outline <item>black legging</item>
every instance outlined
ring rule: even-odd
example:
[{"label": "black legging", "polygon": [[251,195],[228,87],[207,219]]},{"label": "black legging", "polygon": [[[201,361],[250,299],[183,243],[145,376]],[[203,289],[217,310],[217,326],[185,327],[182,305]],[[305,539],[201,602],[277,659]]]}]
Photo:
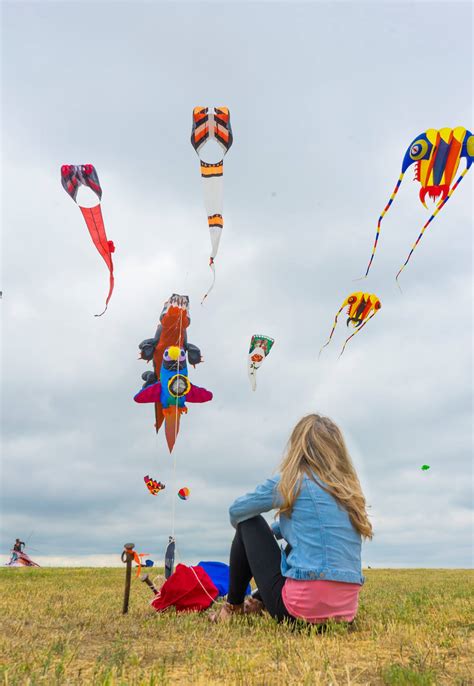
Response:
[{"label": "black legging", "polygon": [[230,566],[229,589],[227,599],[230,604],[241,604],[244,600],[245,592],[250,581],[254,577],[262,602],[270,614],[279,621],[288,620],[294,621],[294,617],[288,613],[282,599],[282,591],[285,580],[281,573],[281,552],[270,528],[262,516],[258,515],[241,523],[237,527],[230,551]]}]

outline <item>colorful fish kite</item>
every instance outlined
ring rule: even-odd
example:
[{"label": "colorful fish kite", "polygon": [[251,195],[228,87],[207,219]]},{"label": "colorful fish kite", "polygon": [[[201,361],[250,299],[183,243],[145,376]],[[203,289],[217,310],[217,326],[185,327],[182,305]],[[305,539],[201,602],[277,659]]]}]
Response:
[{"label": "colorful fish kite", "polygon": [[90,164],[83,165],[62,165],[61,170],[61,181],[62,185],[71,198],[76,202],[78,188],[83,185],[91,189],[99,199],[99,204],[93,207],[85,207],[79,206],[84,218],[91,237],[98,251],[104,260],[109,270],[109,290],[105,304],[105,308],[101,314],[94,316],[101,316],[107,309],[114,287],[114,280],[112,254],[115,250],[114,242],[107,239],[100,203],[102,196],[102,191],[97,173],[94,166]]},{"label": "colorful fish kite", "polygon": [[141,358],[149,361],[153,360],[154,372],[146,372],[141,376],[145,383],[142,389],[135,395],[134,400],[138,403],[155,403],[155,427],[157,432],[165,421],[165,434],[170,453],[172,452],[179,430],[180,416],[187,413],[186,402],[201,403],[210,401],[214,395],[208,390],[192,385],[189,379],[186,355],[190,364],[194,366],[202,361],[200,349],[187,342],[187,328],[190,324],[188,296],[173,295],[165,302],[160,318],[160,323],[153,339],[147,339],[140,344]]},{"label": "colorful fish kite", "polygon": [[144,479],[145,483],[149,491],[153,496],[157,495],[160,491],[165,489],[165,485],[160,482],[153,479],[149,476],[148,475],[144,477]]},{"label": "colorful fish kite", "polygon": [[178,497],[182,500],[186,500],[189,498],[190,494],[190,489],[186,487],[182,487],[178,492]]},{"label": "colorful fish kite", "polygon": [[274,343],[274,339],[263,335],[252,335],[248,356],[248,374],[253,391],[256,391],[256,372],[270,352]]},{"label": "colorful fish kite", "polygon": [[[376,235],[371,257],[365,275],[368,275],[376,251],[382,220],[389,209],[398,191],[405,173],[411,165],[415,164],[415,181],[420,182],[421,186],[419,196],[422,203],[426,208],[426,194],[434,201],[439,198],[436,209],[424,225],[407,258],[397,274],[396,280],[408,263],[423,235],[425,230],[447,202],[469,169],[474,159],[474,137],[471,132],[461,126],[455,128],[429,129],[413,140],[405,154],[402,165],[402,170],[394,190],[378,221]],[[466,159],[466,166],[453,185],[453,182],[462,157]]]},{"label": "colorful fish kite", "polygon": [[338,317],[344,308],[348,307],[347,312],[348,316],[347,321],[347,326],[350,325],[357,330],[347,338],[341,351],[340,356],[342,355],[349,340],[359,332],[376,313],[381,307],[381,302],[375,294],[356,292],[346,298],[336,315],[329,339],[321,349],[320,354],[324,348],[328,345],[331,340],[338,321]]},{"label": "colorful fish kite", "polygon": [[212,247],[209,264],[213,274],[213,281],[203,300],[210,294],[215,282],[215,262],[224,223],[223,216],[223,159],[216,163],[209,163],[202,159],[201,152],[207,142],[213,139],[220,145],[225,156],[234,141],[230,121],[230,113],[228,107],[194,107],[193,112],[193,120],[191,138],[191,142],[200,160],[201,174],[204,186],[204,196]]}]

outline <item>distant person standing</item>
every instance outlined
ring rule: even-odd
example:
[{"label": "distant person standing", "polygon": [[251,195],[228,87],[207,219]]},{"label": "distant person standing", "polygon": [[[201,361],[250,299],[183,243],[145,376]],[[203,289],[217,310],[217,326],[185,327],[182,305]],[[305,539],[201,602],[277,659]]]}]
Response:
[{"label": "distant person standing", "polygon": [[22,553],[25,546],[25,542],[22,541],[18,538],[16,538],[15,543],[13,547],[13,551]]}]

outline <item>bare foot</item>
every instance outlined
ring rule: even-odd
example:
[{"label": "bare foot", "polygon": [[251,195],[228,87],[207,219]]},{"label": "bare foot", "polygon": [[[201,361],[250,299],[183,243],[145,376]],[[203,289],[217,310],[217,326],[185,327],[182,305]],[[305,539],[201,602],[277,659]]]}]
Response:
[{"label": "bare foot", "polygon": [[264,609],[264,604],[256,598],[250,597],[246,598],[244,602],[244,614],[262,614]]},{"label": "bare foot", "polygon": [[233,615],[240,615],[244,613],[244,603],[235,605],[225,602],[220,609],[216,612],[209,615],[209,621],[216,623],[224,622],[228,622]]}]

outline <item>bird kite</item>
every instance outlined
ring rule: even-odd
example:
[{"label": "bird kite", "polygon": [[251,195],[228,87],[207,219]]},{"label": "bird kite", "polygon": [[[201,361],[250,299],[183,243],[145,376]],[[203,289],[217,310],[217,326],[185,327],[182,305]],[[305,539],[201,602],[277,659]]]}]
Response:
[{"label": "bird kite", "polygon": [[153,479],[148,475],[144,477],[145,483],[149,491],[152,495],[156,496],[160,491],[165,489],[165,485],[162,483]]},{"label": "bird kite", "polygon": [[375,294],[356,292],[346,298],[336,315],[332,329],[328,340],[321,349],[320,354],[324,348],[328,345],[331,340],[337,324],[338,318],[344,308],[347,306],[347,326],[350,325],[357,330],[347,338],[341,351],[340,356],[342,355],[349,340],[359,332],[376,313],[381,307],[381,302]]},{"label": "bird kite", "polygon": [[189,498],[190,494],[190,489],[186,487],[182,487],[178,492],[178,497],[182,500],[186,500]]},{"label": "bird kite", "polygon": [[[438,200],[436,209],[424,225],[407,258],[397,274],[396,280],[407,264],[421,239],[426,229],[447,202],[469,169],[474,159],[474,137],[471,132],[462,127],[453,128],[429,129],[415,138],[408,148],[403,159],[401,172],[394,190],[386,206],[379,217],[375,239],[372,252],[368,265],[365,276],[369,273],[375,254],[379,237],[382,220],[389,209],[398,191],[405,173],[411,165],[415,164],[415,180],[421,184],[419,195],[421,203],[426,207],[425,199],[427,195],[434,201]],[[465,158],[466,166],[453,184],[459,166],[461,158]]]},{"label": "bird kite", "polygon": [[252,336],[248,356],[248,374],[253,392],[256,390],[256,372],[270,352],[275,340],[267,336],[257,334]]},{"label": "bird kite", "polygon": [[426,471],[430,469],[430,466],[425,464],[421,466],[421,470]]},{"label": "bird kite", "polygon": [[85,207],[79,206],[94,244],[105,262],[109,270],[109,290],[103,312],[96,316],[101,316],[107,309],[114,287],[114,280],[112,254],[115,250],[114,242],[107,239],[101,208],[102,190],[95,167],[90,164],[83,165],[62,165],[61,170],[61,184],[73,200],[77,203],[77,194],[79,187],[83,185],[91,189],[99,199],[99,204],[93,207]]},{"label": "bird kite", "polygon": [[186,355],[190,364],[194,366],[202,361],[200,349],[187,342],[187,328],[190,324],[189,307],[189,297],[174,294],[165,302],[160,318],[160,323],[153,339],[147,339],[140,344],[141,358],[148,361],[153,360],[154,372],[146,372],[141,376],[145,383],[141,390],[135,395],[134,400],[138,403],[155,403],[155,427],[157,432],[165,421],[165,434],[170,454],[173,449],[179,429],[181,415],[187,413],[186,402],[201,403],[210,401],[214,395],[208,390],[192,385],[189,379]]},{"label": "bird kite", "polygon": [[205,205],[207,212],[211,243],[211,252],[209,264],[213,274],[212,284],[202,300],[204,301],[213,288],[215,281],[215,262],[224,223],[223,216],[223,157],[219,162],[213,163],[207,162],[202,159],[201,152],[208,140],[215,140],[221,147],[225,156],[234,141],[230,121],[230,113],[228,107],[194,107],[191,140],[192,145],[200,159],[201,176],[203,180]]}]

